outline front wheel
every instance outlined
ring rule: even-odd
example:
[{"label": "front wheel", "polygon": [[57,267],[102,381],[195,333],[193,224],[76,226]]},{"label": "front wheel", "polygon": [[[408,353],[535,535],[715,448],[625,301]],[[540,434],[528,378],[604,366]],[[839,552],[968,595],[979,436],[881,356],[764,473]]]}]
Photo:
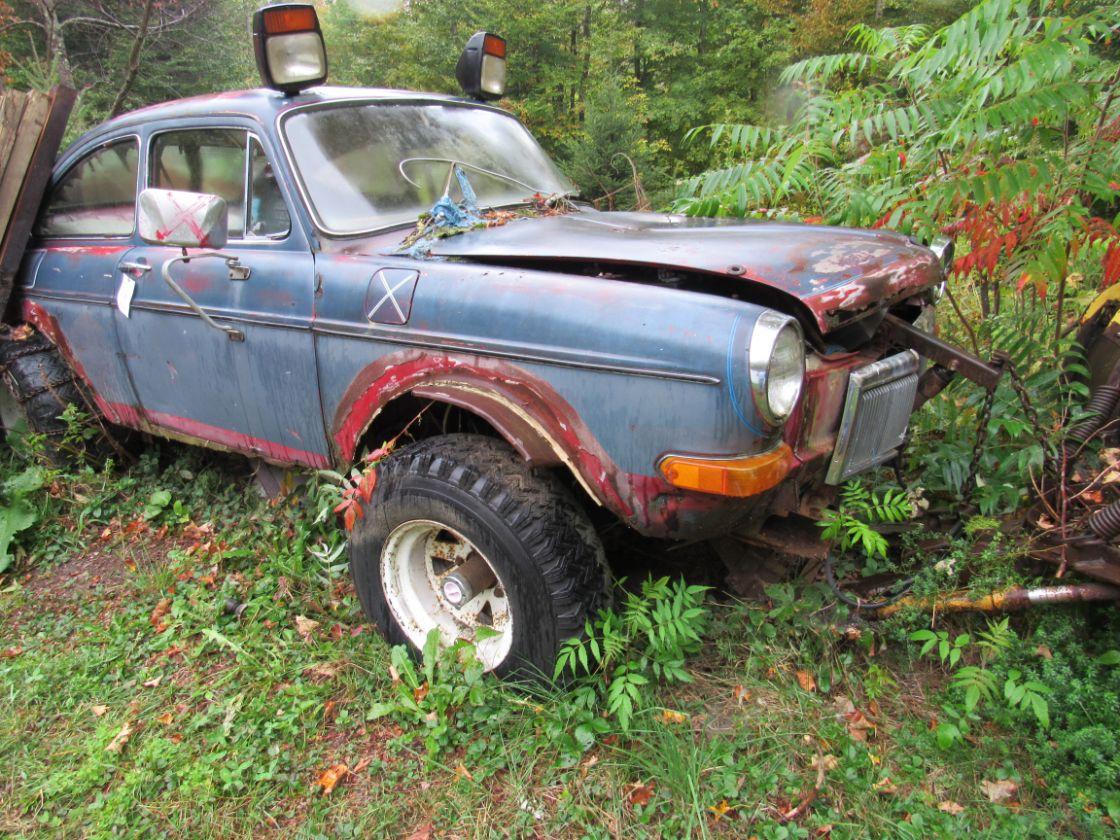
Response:
[{"label": "front wheel", "polygon": [[445,646],[460,638],[473,643],[484,667],[499,674],[550,674],[562,641],[581,633],[585,622],[605,603],[608,579],[602,546],[585,514],[553,475],[532,471],[513,450],[500,441],[477,435],[446,435],[405,447],[382,463],[376,491],[354,529],[350,544],[351,570],[363,609],[392,644],[407,643],[419,650],[434,628]]}]

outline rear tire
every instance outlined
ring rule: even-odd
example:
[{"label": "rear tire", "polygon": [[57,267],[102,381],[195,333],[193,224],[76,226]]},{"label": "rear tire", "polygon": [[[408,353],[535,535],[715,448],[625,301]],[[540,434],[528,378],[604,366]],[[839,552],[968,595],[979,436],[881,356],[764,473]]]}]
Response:
[{"label": "rear tire", "polygon": [[[482,664],[499,675],[550,675],[562,642],[583,632],[585,621],[606,604],[609,578],[602,546],[584,512],[554,475],[530,469],[512,449],[500,441],[479,435],[455,434],[430,439],[403,448],[380,464],[376,491],[353,530],[350,542],[351,571],[363,609],[390,643],[421,648],[430,630],[438,627],[443,645],[460,638],[475,642]],[[448,575],[479,577],[484,579],[465,594],[446,589]],[[482,624],[498,635],[477,641],[474,628]],[[471,598],[453,605],[454,597]]]},{"label": "rear tire", "polygon": [[53,463],[60,465],[72,460],[79,454],[80,447],[67,446],[66,439],[70,426],[61,416],[71,404],[88,411],[88,407],[71,370],[52,343],[42,335],[35,333],[22,339],[12,337],[11,331],[6,331],[0,338],[0,418],[5,438],[13,444],[12,437],[25,429],[44,438],[46,456]]}]

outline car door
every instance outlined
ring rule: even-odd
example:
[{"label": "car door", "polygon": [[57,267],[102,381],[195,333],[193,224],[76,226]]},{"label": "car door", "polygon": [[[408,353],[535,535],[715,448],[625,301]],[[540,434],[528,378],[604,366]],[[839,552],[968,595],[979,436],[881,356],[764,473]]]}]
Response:
[{"label": "car door", "polygon": [[113,302],[118,286],[117,264],[135,243],[135,209],[138,184],[141,139],[133,133],[99,140],[76,152],[72,163],[65,163],[53,181],[34,230],[34,239],[24,261],[20,279],[24,317],[58,344],[106,418],[115,423],[137,425],[137,399],[119,351]]},{"label": "car door", "polygon": [[224,259],[204,259],[175,263],[168,268],[174,280],[213,320],[236,328],[242,337],[237,341],[206,323],[162,280],[163,264],[182,253],[176,248],[145,244],[125,253],[118,266],[137,280],[126,315],[118,310],[118,333],[124,357],[146,422],[168,435],[256,455],[276,462],[323,466],[328,463],[310,327],[314,297],[314,263],[304,232],[293,223],[287,198],[260,137],[246,126],[197,124],[156,130],[149,135],[145,158],[146,186],[220,195],[229,208],[229,242],[220,250],[237,260],[245,276],[236,280]]}]

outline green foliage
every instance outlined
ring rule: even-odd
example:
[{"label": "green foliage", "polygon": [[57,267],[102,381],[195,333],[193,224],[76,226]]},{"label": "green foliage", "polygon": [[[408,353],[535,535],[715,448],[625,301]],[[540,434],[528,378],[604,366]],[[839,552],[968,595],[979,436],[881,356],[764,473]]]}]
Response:
[{"label": "green foliage", "polygon": [[[977,427],[988,393],[966,382],[956,382],[924,406],[912,422],[908,469],[929,495],[955,500],[970,495],[984,516],[1002,515],[1018,508],[1029,495],[1042,468],[1044,457],[1057,451],[1063,429],[1080,416],[1088,391],[1079,376],[1085,372],[1082,354],[1071,335],[1052,340],[1054,322],[1051,310],[1020,300],[980,324],[976,331],[982,355],[999,349],[1008,354],[1040,423],[1036,426],[1025,411],[1010,375],[1005,375],[996,392],[987,423],[986,436],[972,488],[965,485],[975,451]],[[957,339],[968,340],[965,335],[958,333]]]},{"label": "green foliage", "polygon": [[20,472],[10,475],[3,481],[0,502],[0,573],[7,571],[12,564],[14,558],[11,552],[12,545],[17,535],[33,526],[39,520],[39,510],[35,503],[34,495],[45,485],[46,471],[37,466],[27,466]]},{"label": "green foliage", "polygon": [[577,678],[583,704],[593,705],[600,696],[604,699],[607,712],[615,718],[623,731],[629,730],[635,715],[643,705],[643,689],[653,681],[688,682],[692,679],[684,667],[685,658],[699,649],[701,636],[708,621],[708,611],[703,605],[707,588],[661,578],[643,582],[640,592],[628,592],[619,613],[608,611],[586,624],[584,635],[565,642],[558,656],[553,677],[557,679],[566,672]]},{"label": "green foliage", "polygon": [[483,680],[483,667],[472,644],[462,640],[441,649],[438,629],[433,629],[428,636],[422,652],[421,666],[417,670],[408,647],[401,645],[392,648],[391,658],[394,674],[391,699],[374,703],[367,714],[368,721],[390,716],[401,723],[422,726],[428,756],[435,757],[448,748],[460,745],[468,733],[456,728],[456,713],[463,705],[480,706],[487,697],[487,686]]},{"label": "green foliage", "polygon": [[1120,155],[1106,137],[1120,111],[1118,63],[1106,57],[1108,44],[1120,22],[1120,12],[1114,4],[1072,14],[1052,1],[1035,4],[1014,0],[984,0],[939,30],[920,24],[880,28],[858,25],[850,31],[848,52],[808,58],[787,67],[780,78],[800,95],[791,121],[778,125],[739,123],[709,125],[697,131],[710,135],[712,168],[684,184],[678,208],[695,215],[791,215],[815,217],[829,223],[859,226],[886,225],[927,240],[947,229],[966,238],[969,249],[955,264],[960,275],[976,274],[983,283],[985,314],[989,311],[988,283],[993,280],[1019,288],[1031,284],[1040,294],[1057,285],[1056,310],[1061,313],[1072,259],[1084,248],[1105,257],[1104,282],[1120,279],[1120,246],[1113,220],[1097,216],[1103,208],[1113,207],[1120,192]]},{"label": "green foliage", "polygon": [[[975,640],[970,633],[953,634],[946,630],[919,629],[910,634],[910,640],[922,643],[918,655],[925,656],[935,652],[946,671],[953,672],[951,686],[962,699],[964,713],[970,715],[979,708],[1000,696],[999,676],[993,665],[1014,654],[1020,645],[1018,635],[1010,626],[1010,619],[1005,618],[997,622],[988,621],[986,629],[979,631]],[[1024,679],[1021,670],[1010,668],[1003,679],[1002,696],[1009,710],[1029,710],[1041,728],[1046,729],[1050,724],[1049,703],[1043,695],[1050,694],[1050,687],[1035,679]],[[950,745],[961,737],[960,729],[953,723],[938,735],[943,742]],[[979,650],[980,658],[976,664],[960,664],[971,649]]]},{"label": "green foliage", "polygon": [[860,482],[848,482],[842,489],[837,509],[827,509],[818,524],[823,528],[822,538],[835,544],[841,554],[857,548],[864,557],[869,574],[878,568],[879,561],[887,560],[888,542],[874,526],[881,524],[902,522],[913,516],[913,507],[906,493],[900,489],[888,488],[880,494],[869,490]]}]

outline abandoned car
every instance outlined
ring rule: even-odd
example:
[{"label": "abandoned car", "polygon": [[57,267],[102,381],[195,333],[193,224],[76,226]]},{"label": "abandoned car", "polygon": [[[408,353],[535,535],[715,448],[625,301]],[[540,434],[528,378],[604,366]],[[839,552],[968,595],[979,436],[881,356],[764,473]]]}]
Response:
[{"label": "abandoned car", "polygon": [[254,15],[254,42],[265,88],[159,104],[111,120],[79,138],[58,160],[13,293],[13,307],[35,334],[8,334],[2,419],[55,435],[63,403],[83,399],[106,423],[247,455],[273,464],[344,470],[396,438],[349,540],[352,573],[363,608],[390,640],[421,646],[433,628],[446,640],[470,638],[490,670],[550,669],[560,646],[599,607],[607,586],[604,552],[593,523],[608,513],[641,535],[684,541],[758,529],[774,517],[818,513],[845,479],[896,455],[915,405],[973,362],[913,325],[929,321],[949,255],[892,232],[596,210],[578,202],[569,183],[518,119],[490,103],[504,92],[506,44],[483,32],[469,41],[456,71],[465,97],[326,86],[326,51],[312,5],[269,6]]}]

